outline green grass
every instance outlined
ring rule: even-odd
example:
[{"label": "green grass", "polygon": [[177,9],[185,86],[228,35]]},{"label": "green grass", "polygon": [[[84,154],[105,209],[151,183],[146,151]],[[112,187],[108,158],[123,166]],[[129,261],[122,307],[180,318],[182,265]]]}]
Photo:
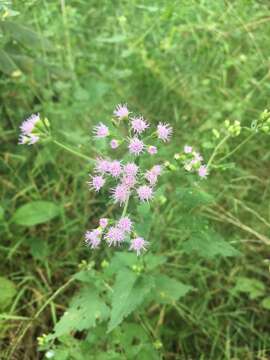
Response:
[{"label": "green grass", "polygon": [[[0,60],[1,112],[0,134],[1,140],[1,207],[5,211],[0,223],[1,238],[0,253],[0,274],[16,284],[16,293],[6,308],[0,309],[6,317],[0,317],[0,358],[7,359],[14,352],[12,359],[40,359],[45,354],[38,351],[37,337],[49,333],[66,308],[77,287],[72,284],[51,301],[38,316],[34,318],[52,294],[69,280],[82,260],[95,261],[98,270],[104,257],[109,262],[112,254],[101,251],[89,252],[83,245],[83,234],[107,209],[110,215],[114,209],[107,207],[107,199],[89,193],[86,183],[90,168],[87,163],[53,144],[30,147],[17,146],[18,128],[23,118],[35,111],[49,118],[56,136],[85,154],[94,156],[94,145],[90,139],[91,127],[98,121],[109,118],[116,103],[125,102],[132,108],[142,113],[153,123],[163,120],[173,124],[176,133],[165,154],[169,161],[187,143],[194,144],[208,160],[213,150],[212,128],[220,129],[225,119],[238,120],[246,127],[269,105],[270,7],[268,1],[212,1],[208,0],[164,1],[114,1],[104,0],[44,1],[14,1],[12,8],[21,14],[12,19],[41,35],[41,41],[34,43],[24,38],[19,42],[12,41],[14,34],[5,33],[1,41],[2,48],[16,57],[21,74],[17,77],[3,71],[3,64]],[[184,176],[168,176],[163,182],[167,187],[167,201],[155,207],[156,225],[151,228],[151,252],[168,256],[168,261],[162,271],[197,289],[174,304],[143,309],[128,320],[152,328],[153,342],[161,341],[160,357],[167,359],[268,359],[270,355],[269,326],[269,311],[262,304],[263,299],[270,296],[268,254],[270,237],[269,172],[270,164],[269,135],[257,134],[227,161],[234,162],[233,168],[213,170],[202,186],[216,201],[193,210],[186,219],[186,199],[175,195],[175,188],[189,184]],[[203,257],[197,252],[185,252],[184,220],[187,228],[210,226],[242,254],[237,257]],[[60,216],[49,222],[28,228],[14,224],[11,220],[17,208],[33,200],[54,201],[62,210]],[[261,294],[252,298],[255,289],[239,290],[238,280],[243,278],[257,280],[265,287]],[[216,158],[223,157],[245,138],[244,131],[240,136],[229,140]],[[113,335],[103,335],[105,345],[94,345],[97,352],[115,349]]]}]

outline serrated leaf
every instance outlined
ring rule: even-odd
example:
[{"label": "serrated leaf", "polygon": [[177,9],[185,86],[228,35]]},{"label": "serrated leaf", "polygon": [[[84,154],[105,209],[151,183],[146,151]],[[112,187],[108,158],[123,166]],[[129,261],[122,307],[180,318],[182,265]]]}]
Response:
[{"label": "serrated leaf", "polygon": [[176,194],[177,198],[185,209],[191,210],[198,206],[206,205],[214,202],[214,198],[209,194],[199,189],[189,188],[184,188],[178,187],[176,191]]},{"label": "serrated leaf", "polygon": [[233,247],[218,234],[211,230],[203,232],[197,233],[192,233],[190,237],[183,245],[183,250],[188,253],[192,253],[193,251],[197,252],[200,256],[208,258],[212,258],[218,255],[223,257],[238,256],[240,255],[240,252]]},{"label": "serrated leaf", "polygon": [[2,310],[9,306],[12,300],[16,293],[16,289],[15,286],[13,282],[3,277],[0,277],[0,310]]},{"label": "serrated leaf", "polygon": [[119,325],[123,320],[126,317],[136,309],[143,301],[146,296],[150,291],[153,286],[153,281],[150,276],[146,277],[141,276],[139,277],[134,273],[130,271],[126,270],[118,273],[115,284],[113,288],[112,306],[111,317],[108,327],[108,332],[112,331],[115,327]]},{"label": "serrated leaf", "polygon": [[57,205],[51,202],[47,201],[34,201],[19,207],[21,208],[17,209],[12,218],[12,221],[19,225],[28,226],[32,226],[43,223],[47,222],[56,217],[61,213],[61,208]]},{"label": "serrated leaf", "polygon": [[179,281],[173,278],[171,278],[166,275],[161,274],[155,277],[155,289],[154,294],[153,296],[155,300],[161,303],[170,303],[178,300],[194,288],[192,286],[186,285]]},{"label": "serrated leaf", "polygon": [[81,290],[72,300],[70,306],[56,325],[55,325],[53,337],[58,337],[63,335],[68,334],[73,331],[80,331],[91,328],[96,326],[97,320],[101,321],[107,318],[109,313],[108,308],[104,302],[99,296],[98,292],[92,287],[86,287]]}]

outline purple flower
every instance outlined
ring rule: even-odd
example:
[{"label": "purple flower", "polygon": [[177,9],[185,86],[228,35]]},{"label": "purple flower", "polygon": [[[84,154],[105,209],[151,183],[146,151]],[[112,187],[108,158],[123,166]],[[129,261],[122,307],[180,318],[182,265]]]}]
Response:
[{"label": "purple flower", "polygon": [[107,126],[100,122],[97,126],[94,127],[94,131],[93,131],[96,138],[104,138],[108,136],[109,134],[109,130]]},{"label": "purple flower", "polygon": [[101,239],[101,233],[100,229],[95,229],[91,231],[87,231],[85,234],[85,240],[86,244],[92,248],[92,249],[96,248],[100,245]]},{"label": "purple flower", "polygon": [[99,226],[103,229],[107,227],[108,223],[108,219],[106,218],[101,218],[99,221]]},{"label": "purple flower", "polygon": [[203,161],[203,158],[200,153],[196,152],[194,152],[194,159],[197,161]]},{"label": "purple flower", "polygon": [[125,175],[130,176],[136,176],[137,173],[139,168],[135,163],[126,163],[128,164],[124,165],[123,171]]},{"label": "purple flower", "polygon": [[130,188],[134,187],[134,185],[135,185],[137,181],[135,176],[129,175],[124,175],[122,179],[121,183],[127,187]]},{"label": "purple flower", "polygon": [[202,165],[198,170],[198,175],[202,178],[206,178],[208,174],[208,170],[206,165]]},{"label": "purple flower", "polygon": [[119,245],[124,241],[125,235],[123,231],[120,228],[116,227],[110,227],[106,235],[105,236],[106,241],[108,242],[109,246],[114,245]]},{"label": "purple flower", "polygon": [[151,171],[157,176],[159,176],[161,174],[162,170],[162,166],[160,165],[156,165],[152,167]]},{"label": "purple flower", "polygon": [[140,200],[141,201],[148,201],[152,198],[153,194],[152,188],[151,187],[146,185],[142,185],[137,189],[137,193]]},{"label": "purple flower", "polygon": [[119,144],[119,143],[116,139],[112,139],[110,143],[111,148],[114,149],[118,148]]},{"label": "purple flower", "polygon": [[109,173],[114,177],[119,177],[122,171],[121,163],[117,160],[115,160],[111,162],[109,168]]},{"label": "purple flower", "polygon": [[95,171],[98,173],[102,174],[106,173],[110,171],[110,161],[106,160],[107,159],[98,158],[96,161]]},{"label": "purple flower", "polygon": [[91,179],[92,180],[87,183],[89,184],[91,189],[93,189],[97,192],[99,192],[99,190],[103,187],[105,183],[105,179],[101,176],[100,175],[96,176],[91,176],[90,174],[91,178]]},{"label": "purple flower", "polygon": [[115,188],[112,189],[112,196],[115,202],[120,204],[121,205],[126,202],[129,197],[130,193],[130,191],[128,187],[126,185],[122,184],[118,184]]},{"label": "purple flower", "polygon": [[159,123],[157,127],[157,134],[159,139],[165,142],[169,141],[172,134],[172,127],[168,125],[170,124]]},{"label": "purple flower", "polygon": [[141,251],[145,251],[149,243],[142,238],[143,237],[138,237],[136,238],[135,238],[131,241],[130,250],[136,251],[138,257],[141,253]]},{"label": "purple flower", "polygon": [[32,114],[27,120],[23,121],[23,122],[20,127],[21,133],[19,136],[19,139],[18,144],[26,144],[31,145],[39,141],[40,137],[39,136],[32,133],[32,132],[35,128],[36,124],[40,121],[40,117],[39,114]]},{"label": "purple flower", "polygon": [[37,122],[40,121],[40,115],[38,114],[32,114],[29,118],[24,121],[23,122],[20,127],[22,135],[30,135],[32,132]]},{"label": "purple flower", "polygon": [[131,232],[132,226],[132,221],[128,218],[130,217],[125,217],[121,218],[118,222],[117,227],[123,231],[129,233]]},{"label": "purple flower", "polygon": [[187,145],[185,145],[184,148],[184,153],[188,154],[191,153],[192,153],[193,149],[191,146]]},{"label": "purple flower", "polygon": [[129,112],[129,111],[126,104],[118,104],[115,109],[113,113],[119,120],[121,120],[125,118],[128,118]]},{"label": "purple flower", "polygon": [[148,170],[145,175],[145,178],[149,181],[150,185],[153,185],[151,186],[155,185],[156,181],[157,183],[157,177],[156,173],[151,170]]},{"label": "purple flower", "polygon": [[144,117],[136,117],[131,119],[131,127],[134,132],[138,134],[140,134],[146,130],[149,126],[149,124],[142,118]]},{"label": "purple flower", "polygon": [[151,155],[155,155],[157,152],[157,147],[155,146],[151,146],[153,145],[149,146],[147,149],[147,152]]},{"label": "purple flower", "polygon": [[143,153],[144,147],[144,143],[136,137],[132,138],[131,137],[130,142],[128,148],[130,153],[135,155],[138,156],[142,151]]}]

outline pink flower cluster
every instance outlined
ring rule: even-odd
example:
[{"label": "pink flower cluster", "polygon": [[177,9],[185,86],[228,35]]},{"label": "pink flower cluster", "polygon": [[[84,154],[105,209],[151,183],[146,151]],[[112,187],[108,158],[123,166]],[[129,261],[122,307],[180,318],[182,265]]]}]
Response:
[{"label": "pink flower cluster", "polygon": [[197,172],[200,178],[205,178],[208,176],[208,170],[207,165],[203,164],[203,158],[199,152],[194,151],[192,147],[188,145],[184,145],[184,154],[182,157],[184,161],[184,169],[189,172]]},{"label": "pink flower cluster", "polygon": [[[88,246],[93,249],[98,248],[101,244],[103,238],[108,245],[109,246],[119,246],[123,244],[127,238],[131,238],[133,224],[129,217],[126,216],[119,219],[119,221],[114,224],[109,226],[109,220],[105,218],[101,218],[99,221],[99,227],[93,230],[86,232],[85,237],[85,241]],[[137,256],[141,254],[142,251],[145,251],[149,243],[142,238],[135,235],[130,241],[129,249],[135,251],[137,254]]]},{"label": "pink flower cluster", "polygon": [[[155,130],[144,138],[145,133],[151,129],[149,122],[141,116],[130,116],[131,113],[126,105],[119,104],[114,111],[115,118],[114,123],[120,129],[115,130],[101,122],[94,127],[94,135],[96,139],[108,138],[110,147],[116,154],[125,150],[123,144],[128,152],[128,161],[123,161],[123,154],[120,159],[105,157],[106,156],[97,158],[93,174],[90,174],[89,187],[98,193],[107,184],[110,189],[110,196],[114,203],[121,206],[125,205],[123,212],[123,216],[128,206],[129,199],[134,196],[141,202],[148,202],[153,198],[154,188],[162,171],[162,165],[155,165],[146,171],[139,164],[138,157],[148,153],[151,157],[157,154],[158,150],[157,146],[151,143],[147,144],[147,139],[153,140],[154,137],[162,142],[168,142],[172,134],[172,127],[168,124],[159,122]],[[122,217],[116,225],[110,227],[105,231],[106,226],[100,225],[98,229],[87,231],[85,236],[87,242],[91,248],[96,248],[100,245],[102,237],[105,239],[109,246],[116,246],[122,244],[125,240],[126,234],[130,234],[132,227],[132,222],[128,217]],[[145,250],[148,243],[141,237],[134,233],[134,237],[130,243],[130,250],[134,250],[139,255],[142,250]],[[129,127],[128,132],[130,136],[126,138],[120,136],[122,127]]]}]

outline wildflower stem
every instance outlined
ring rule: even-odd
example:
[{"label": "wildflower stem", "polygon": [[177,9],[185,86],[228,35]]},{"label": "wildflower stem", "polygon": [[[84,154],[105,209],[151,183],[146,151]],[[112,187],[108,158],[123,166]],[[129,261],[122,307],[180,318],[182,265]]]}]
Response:
[{"label": "wildflower stem", "polygon": [[121,217],[124,217],[126,214],[128,206],[129,201],[129,197],[128,197],[125,203],[125,204]]},{"label": "wildflower stem", "polygon": [[207,167],[211,167],[210,166],[214,159],[217,153],[220,148],[230,137],[229,133],[228,135],[227,135],[218,143],[213,152],[207,164]]},{"label": "wildflower stem", "polygon": [[228,154],[221,158],[219,162],[221,162],[228,158],[229,157],[233,154],[241,147],[251,139],[255,134],[255,132],[252,133],[244,140],[230,152]]},{"label": "wildflower stem", "polygon": [[53,143],[64,149],[69,152],[72,153],[72,154],[89,161],[92,162],[96,161],[95,160],[91,158],[86,155],[79,152],[69,147],[54,139],[53,138]]}]

